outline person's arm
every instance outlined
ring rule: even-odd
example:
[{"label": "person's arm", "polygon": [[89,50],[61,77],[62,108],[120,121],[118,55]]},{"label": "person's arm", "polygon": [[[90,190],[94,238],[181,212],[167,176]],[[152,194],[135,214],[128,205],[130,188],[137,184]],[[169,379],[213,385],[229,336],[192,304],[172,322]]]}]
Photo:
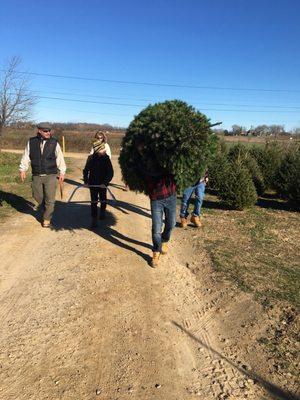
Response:
[{"label": "person's arm", "polygon": [[110,158],[107,158],[106,172],[106,176],[104,181],[104,185],[107,186],[112,179],[114,174],[113,167]]},{"label": "person's arm", "polygon": [[60,146],[58,142],[57,141],[56,149],[55,154],[56,152],[56,161],[59,172],[60,173],[59,178],[60,181],[63,181],[66,171],[66,166],[63,154]]},{"label": "person's arm", "polygon": [[84,184],[86,184],[87,186],[88,182],[89,175],[91,160],[92,156],[88,156],[85,167],[84,166],[83,172],[83,176]]},{"label": "person's arm", "polygon": [[29,141],[26,146],[19,166],[20,178],[22,182],[25,180],[26,176],[26,171],[28,170],[30,162],[29,152],[30,150]]},{"label": "person's arm", "polygon": [[111,151],[110,147],[108,143],[105,143],[105,147],[106,153],[109,157],[111,160]]}]

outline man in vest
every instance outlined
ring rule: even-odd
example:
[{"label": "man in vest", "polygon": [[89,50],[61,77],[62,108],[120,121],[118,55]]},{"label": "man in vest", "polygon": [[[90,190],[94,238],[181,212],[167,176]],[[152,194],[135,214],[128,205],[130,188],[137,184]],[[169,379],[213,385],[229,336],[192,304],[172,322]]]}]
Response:
[{"label": "man in vest", "polygon": [[21,181],[25,181],[26,173],[31,162],[32,174],[32,190],[34,198],[43,211],[42,227],[50,227],[50,224],[54,209],[57,180],[57,175],[59,175],[59,180],[63,183],[66,167],[62,151],[58,142],[55,138],[52,137],[50,125],[45,124],[41,124],[37,126],[38,129],[37,136],[30,138],[26,146],[19,168]]}]

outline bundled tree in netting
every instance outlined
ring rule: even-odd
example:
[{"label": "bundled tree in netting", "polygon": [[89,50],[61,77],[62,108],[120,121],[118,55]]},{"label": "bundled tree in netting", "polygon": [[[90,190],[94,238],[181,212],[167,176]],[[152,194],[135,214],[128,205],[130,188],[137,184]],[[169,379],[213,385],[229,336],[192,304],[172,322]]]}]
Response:
[{"label": "bundled tree in netting", "polygon": [[300,208],[300,147],[296,147],[289,150],[283,160],[280,167],[278,168],[276,176],[274,180],[276,189],[278,193],[283,197],[289,200],[296,205],[297,208]]},{"label": "bundled tree in netting", "polygon": [[222,184],[219,189],[219,196],[223,203],[225,203],[228,207],[239,210],[243,210],[245,208],[253,206],[257,200],[257,194],[252,178],[248,169],[240,161],[237,160],[229,162],[229,167],[226,174],[224,174]]},{"label": "bundled tree in netting", "polygon": [[[178,190],[181,191],[185,188],[194,184],[204,173],[209,159],[216,149],[217,138],[210,129],[210,120],[195,108],[180,100],[173,100],[148,106],[137,115],[130,124],[122,141],[122,147],[119,159],[124,182],[133,190],[147,193],[147,188],[141,176],[139,167],[141,163],[148,172],[160,170],[174,175]],[[142,151],[138,151],[137,142],[143,143]]]}]

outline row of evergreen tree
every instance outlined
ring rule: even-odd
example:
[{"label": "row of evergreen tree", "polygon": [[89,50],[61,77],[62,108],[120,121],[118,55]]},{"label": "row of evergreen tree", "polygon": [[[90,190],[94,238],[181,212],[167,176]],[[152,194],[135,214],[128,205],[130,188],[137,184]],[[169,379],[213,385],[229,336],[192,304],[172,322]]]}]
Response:
[{"label": "row of evergreen tree", "polygon": [[254,146],[250,148],[240,143],[230,148],[215,135],[211,129],[212,125],[207,116],[181,100],[173,100],[148,106],[137,115],[130,124],[122,141],[122,147],[119,159],[124,182],[129,186],[131,190],[147,193],[147,186],[141,176],[141,170],[147,171],[148,175],[155,176],[159,173],[170,173],[174,175],[179,193],[196,182],[208,166],[210,178],[210,186],[216,190],[219,197],[228,207],[241,210],[257,203],[257,198],[269,190],[276,191],[279,196],[287,199],[298,206],[300,198],[300,146],[288,144],[285,148],[277,142],[267,144],[263,147]]},{"label": "row of evergreen tree", "polygon": [[300,202],[300,146],[295,145],[284,148],[283,146],[275,142],[267,143],[262,147],[257,146],[247,147],[242,144],[237,144],[229,148],[224,142],[220,141],[216,153],[213,155],[209,164],[210,178],[209,186],[217,191],[219,197],[228,207],[240,210],[252,206],[257,202],[258,196],[262,196],[265,192],[270,191],[277,193],[278,197],[288,200],[294,207],[299,208]]}]

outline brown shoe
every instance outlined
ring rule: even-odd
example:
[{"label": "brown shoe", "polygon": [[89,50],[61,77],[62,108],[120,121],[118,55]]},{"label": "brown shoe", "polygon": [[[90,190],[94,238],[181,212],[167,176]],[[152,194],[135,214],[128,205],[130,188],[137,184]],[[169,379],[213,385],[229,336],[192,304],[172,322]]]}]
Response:
[{"label": "brown shoe", "polygon": [[158,266],[159,262],[160,252],[153,252],[153,256],[151,261],[151,265],[154,269],[155,268]]},{"label": "brown shoe", "polygon": [[168,253],[168,243],[166,242],[162,242],[162,253],[163,255]]},{"label": "brown shoe", "polygon": [[195,225],[194,226],[198,228],[201,227],[201,222],[199,216],[192,215],[191,218],[191,223]]},{"label": "brown shoe", "polygon": [[185,228],[187,227],[187,224],[188,222],[186,218],[181,217],[180,220],[180,227]]},{"label": "brown shoe", "polygon": [[44,220],[42,224],[43,227],[45,228],[49,228],[50,226],[50,221],[48,220]]}]

